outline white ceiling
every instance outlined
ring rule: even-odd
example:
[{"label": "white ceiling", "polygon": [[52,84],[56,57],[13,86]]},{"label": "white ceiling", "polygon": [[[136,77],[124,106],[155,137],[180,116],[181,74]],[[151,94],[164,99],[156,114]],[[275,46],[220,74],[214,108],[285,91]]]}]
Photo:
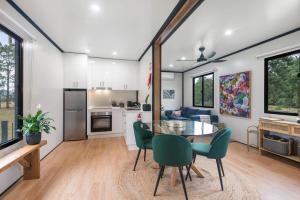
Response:
[{"label": "white ceiling", "polygon": [[[181,62],[175,61],[183,56],[189,59],[197,59],[199,56],[198,48],[203,45],[206,47],[205,55],[213,51],[218,52],[214,58],[222,56],[245,47],[259,42],[291,30],[300,26],[300,0],[228,0],[224,1],[220,0],[206,0],[183,24],[162,47],[162,70],[183,71],[191,68],[196,65],[194,62]],[[225,36],[224,33],[227,29],[232,29],[234,33],[230,36]],[[168,67],[172,63],[174,67]]]},{"label": "white ceiling", "polygon": [[[89,55],[101,57],[129,59],[137,60],[149,44],[177,3],[178,0],[92,0],[15,0],[14,2],[40,26],[64,51],[71,52],[85,52],[86,48],[90,50]],[[98,13],[91,11],[91,4],[97,4],[101,8]],[[114,50],[118,53],[116,56],[111,55]]]}]

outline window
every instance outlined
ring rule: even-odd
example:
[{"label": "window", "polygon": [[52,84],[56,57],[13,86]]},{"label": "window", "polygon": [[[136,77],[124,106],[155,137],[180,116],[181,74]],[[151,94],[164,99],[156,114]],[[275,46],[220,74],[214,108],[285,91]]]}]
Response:
[{"label": "window", "polygon": [[22,114],[22,59],[22,39],[6,28],[0,24],[0,133],[0,149],[2,149],[21,140],[22,136],[21,132],[17,131],[21,125],[21,120],[17,117]]},{"label": "window", "polygon": [[286,115],[298,115],[298,109],[300,109],[300,50],[295,51],[272,57],[265,59],[265,113],[281,114]]},{"label": "window", "polygon": [[196,107],[200,107],[213,108],[214,106],[214,73],[209,73],[211,74],[207,74],[196,77],[193,78],[193,106]]}]

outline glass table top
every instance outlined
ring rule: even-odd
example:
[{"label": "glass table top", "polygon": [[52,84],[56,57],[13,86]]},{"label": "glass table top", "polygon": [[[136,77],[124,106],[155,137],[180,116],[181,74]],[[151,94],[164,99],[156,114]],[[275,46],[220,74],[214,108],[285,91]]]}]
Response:
[{"label": "glass table top", "polygon": [[154,121],[146,124],[150,127],[151,131],[152,129],[155,133],[164,134],[172,134],[186,136],[193,136],[210,135],[215,133],[219,130],[218,129],[217,127],[211,124],[203,122],[186,120],[182,121],[178,120],[163,120],[159,121]]}]

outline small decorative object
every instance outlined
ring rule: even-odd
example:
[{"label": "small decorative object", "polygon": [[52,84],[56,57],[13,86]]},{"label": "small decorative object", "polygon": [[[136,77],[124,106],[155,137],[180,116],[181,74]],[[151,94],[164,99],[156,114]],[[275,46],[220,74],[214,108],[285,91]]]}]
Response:
[{"label": "small decorative object", "polygon": [[175,90],[171,90],[173,89],[169,90],[163,90],[163,99],[174,99],[175,97]]},{"label": "small decorative object", "polygon": [[143,114],[139,113],[137,115],[137,121],[142,121],[142,115]]},{"label": "small decorative object", "polygon": [[168,120],[170,121],[166,121],[167,125],[167,126],[175,128],[182,128],[186,126],[186,123],[184,121],[174,120]]},{"label": "small decorative object", "polygon": [[251,116],[251,103],[250,99],[251,95],[250,92],[251,82],[250,84],[251,72],[249,71],[245,71],[247,72],[243,72],[222,76],[220,76],[220,113],[239,117],[250,118]]},{"label": "small decorative object", "polygon": [[57,129],[53,126],[51,124],[52,119],[46,116],[49,113],[44,113],[40,108],[40,106],[38,106],[38,110],[34,115],[28,114],[27,116],[21,117],[20,118],[23,122],[22,130],[25,136],[26,136],[26,140],[27,144],[32,145],[39,144],[41,140],[41,133],[44,132],[48,134],[50,134],[50,130],[53,129]]}]

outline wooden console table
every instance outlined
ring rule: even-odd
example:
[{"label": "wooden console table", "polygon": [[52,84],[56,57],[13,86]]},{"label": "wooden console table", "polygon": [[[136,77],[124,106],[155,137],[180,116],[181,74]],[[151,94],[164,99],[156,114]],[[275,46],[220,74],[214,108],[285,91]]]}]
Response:
[{"label": "wooden console table", "polygon": [[293,122],[286,121],[273,119],[271,118],[260,118],[259,123],[259,149],[261,153],[265,151],[273,154],[287,158],[295,161],[300,162],[300,157],[296,155],[291,155],[287,156],[278,154],[263,148],[263,135],[267,132],[269,131],[287,135],[290,136],[296,137],[300,137],[300,124]]},{"label": "wooden console table", "polygon": [[47,144],[47,140],[43,140],[39,143],[41,144],[33,145],[26,145],[1,158],[0,159],[0,173],[17,163],[21,164],[23,167],[24,174],[23,179],[26,180],[36,179],[40,178],[40,147],[41,147]]}]

